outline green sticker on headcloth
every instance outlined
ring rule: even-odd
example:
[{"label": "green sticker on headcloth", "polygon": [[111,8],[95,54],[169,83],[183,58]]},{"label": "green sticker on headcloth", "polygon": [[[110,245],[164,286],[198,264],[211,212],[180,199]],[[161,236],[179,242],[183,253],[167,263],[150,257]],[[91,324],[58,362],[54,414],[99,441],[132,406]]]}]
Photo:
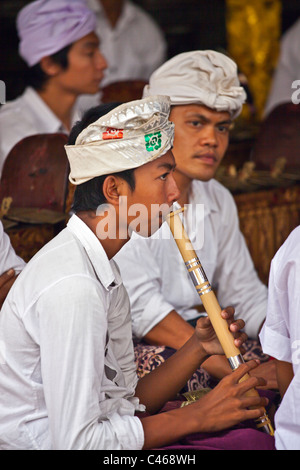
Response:
[{"label": "green sticker on headcloth", "polygon": [[149,152],[160,149],[161,147],[161,132],[159,131],[157,132],[145,135],[146,150]]}]

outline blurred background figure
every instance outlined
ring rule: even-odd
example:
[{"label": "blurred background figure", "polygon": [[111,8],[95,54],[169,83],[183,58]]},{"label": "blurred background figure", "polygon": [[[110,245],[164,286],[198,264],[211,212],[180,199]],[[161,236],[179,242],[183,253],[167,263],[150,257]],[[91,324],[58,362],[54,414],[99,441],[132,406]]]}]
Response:
[{"label": "blurred background figure", "polygon": [[142,96],[142,91],[152,72],[166,60],[168,47],[164,34],[152,16],[136,4],[128,0],[84,0],[89,8],[93,11],[97,19],[97,26],[96,31],[100,41],[100,50],[107,61],[108,66],[104,73],[104,77],[101,83],[101,89],[94,95],[82,95],[77,102],[78,107],[82,112],[102,102],[119,101],[123,102],[138,99]]},{"label": "blurred background figure", "polygon": [[295,91],[292,87],[293,82],[300,79],[300,53],[299,49],[300,35],[300,17],[285,33],[282,37],[280,47],[280,54],[276,70],[275,71],[270,91],[265,109],[264,115],[266,118],[274,108],[284,103],[292,103],[292,96]]},{"label": "blurred background figure", "polygon": [[19,38],[19,53],[28,66],[28,86],[22,95],[2,106],[0,112],[0,175],[5,160],[12,147],[23,138],[34,134],[62,132],[68,133],[74,122],[80,118],[76,108],[76,99],[83,93],[93,94],[97,92],[107,64],[99,49],[99,40],[95,33],[96,23],[95,17],[82,0],[75,0],[71,2],[64,0],[38,0],[27,5],[19,13],[16,21]]},{"label": "blurred background figure", "polygon": [[100,49],[108,63],[108,67],[105,72],[103,82],[100,84],[104,87],[110,83],[123,80],[136,79],[148,80],[152,72],[166,60],[167,56],[167,45],[164,35],[152,17],[141,8],[128,0],[86,0],[87,6],[95,13],[97,20],[97,33],[100,39]]}]

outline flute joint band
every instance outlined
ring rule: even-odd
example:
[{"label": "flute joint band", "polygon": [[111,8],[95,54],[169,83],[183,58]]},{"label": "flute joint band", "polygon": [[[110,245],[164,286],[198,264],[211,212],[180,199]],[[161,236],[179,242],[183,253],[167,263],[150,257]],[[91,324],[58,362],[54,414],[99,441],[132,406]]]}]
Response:
[{"label": "flute joint band", "polygon": [[271,422],[267,414],[266,413],[254,422],[256,422],[256,427],[267,434],[274,436],[274,430]]},{"label": "flute joint band", "polygon": [[227,358],[229,362],[230,366],[233,371],[235,370],[241,365],[245,362],[242,355],[240,353],[239,355],[230,357]]},{"label": "flute joint band", "polygon": [[189,260],[185,262],[186,267],[189,273],[193,283],[196,288],[199,295],[200,296],[204,295],[212,290],[211,286],[203,269],[198,257]]}]

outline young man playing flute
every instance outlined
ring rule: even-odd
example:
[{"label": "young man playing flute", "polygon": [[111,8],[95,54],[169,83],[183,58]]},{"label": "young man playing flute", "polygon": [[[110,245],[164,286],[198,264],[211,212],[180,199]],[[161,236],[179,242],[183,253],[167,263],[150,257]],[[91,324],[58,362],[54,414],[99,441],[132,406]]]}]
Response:
[{"label": "young man playing flute", "polygon": [[[68,449],[121,450],[162,448],[193,434],[194,449],[201,448],[202,435],[195,437],[194,433],[215,432],[226,429],[248,419],[259,418],[268,399],[244,396],[247,390],[265,383],[263,379],[254,378],[238,383],[243,374],[256,367],[255,361],[243,366],[235,373],[227,377],[209,394],[194,404],[162,413],[158,413],[167,401],[174,397],[195,369],[211,354],[221,354],[222,350],[208,319],[200,319],[193,335],[171,359],[145,378],[138,380],[134,361],[129,300],[113,257],[128,241],[136,221],[136,209],[140,208],[139,231],[144,236],[151,236],[151,227],[161,225],[161,209],[166,214],[180,195],[173,176],[175,164],[172,152],[174,125],[168,120],[170,107],[168,97],[157,96],[115,107],[104,115],[102,106],[96,119],[83,119],[73,130],[66,150],[70,164],[70,179],[76,186],[73,215],[64,230],[41,250],[28,264],[18,278],[9,293],[0,316],[0,340],[1,350],[0,373],[0,449]],[[219,448],[235,445],[239,448],[273,449],[273,438],[254,429],[230,430],[228,439],[220,436]],[[233,321],[233,309],[227,308],[222,314],[236,338],[235,343],[239,348],[245,339],[245,334],[239,331],[245,326],[242,320]]]}]

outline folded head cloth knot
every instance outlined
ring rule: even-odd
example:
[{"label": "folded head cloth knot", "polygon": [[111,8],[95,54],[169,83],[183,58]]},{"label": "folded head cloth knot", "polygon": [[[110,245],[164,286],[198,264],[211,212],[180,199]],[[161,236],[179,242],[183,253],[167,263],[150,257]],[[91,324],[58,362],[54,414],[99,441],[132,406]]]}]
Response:
[{"label": "folded head cloth knot", "polygon": [[164,154],[173,146],[174,132],[174,124],[168,120],[170,109],[170,99],[166,96],[152,96],[144,99],[122,104],[87,127],[79,134],[74,145],[65,146],[70,165],[70,181],[76,185],[83,183],[97,176],[106,175],[138,167],[156,159]]},{"label": "folded head cloth knot", "polygon": [[19,49],[20,54],[30,67],[38,63],[43,57],[51,55],[55,53],[92,32],[96,30],[96,20],[94,14],[88,9],[83,0],[39,0],[31,3],[24,7],[17,16],[17,29],[20,40]]},{"label": "folded head cloth knot", "polygon": [[223,54],[210,50],[204,51],[193,51],[179,54],[166,62],[153,73],[150,78],[149,83],[144,89],[144,97],[156,94],[164,94],[170,96],[171,101],[171,105],[199,104],[220,112],[229,112],[232,118],[236,118],[241,111],[246,98],[246,94],[238,79],[237,66],[234,61]]}]

